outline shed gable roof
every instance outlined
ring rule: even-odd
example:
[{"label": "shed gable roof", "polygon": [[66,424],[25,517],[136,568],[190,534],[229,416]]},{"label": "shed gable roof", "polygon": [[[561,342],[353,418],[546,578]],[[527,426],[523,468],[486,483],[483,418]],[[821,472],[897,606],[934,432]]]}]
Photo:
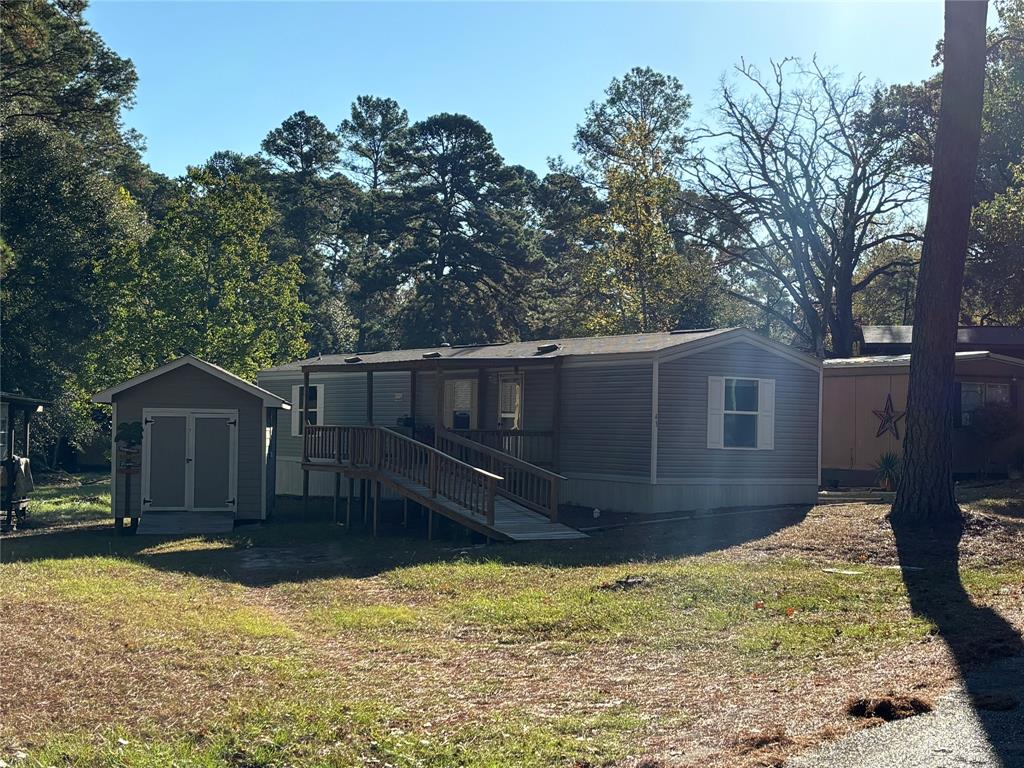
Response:
[{"label": "shed gable roof", "polygon": [[191,355],[186,355],[150,371],[139,375],[93,395],[92,400],[97,403],[110,404],[115,395],[187,365],[206,373],[260,399],[265,406],[289,409],[290,405],[286,400],[241,378],[221,367]]}]

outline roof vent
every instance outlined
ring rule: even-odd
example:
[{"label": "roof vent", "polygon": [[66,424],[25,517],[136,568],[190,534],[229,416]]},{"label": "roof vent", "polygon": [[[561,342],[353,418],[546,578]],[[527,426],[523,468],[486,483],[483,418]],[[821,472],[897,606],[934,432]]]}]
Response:
[{"label": "roof vent", "polygon": [[705,328],[683,329],[673,329],[670,333],[674,335],[686,334],[695,333],[704,333],[714,331],[719,329],[712,327],[707,327]]},{"label": "roof vent", "polygon": [[344,363],[358,363],[362,361],[362,358],[358,356],[352,356],[344,358]]},{"label": "roof vent", "polygon": [[538,346],[537,349],[538,354],[546,354],[557,351],[561,347],[556,343],[551,343],[549,344],[543,344]]},{"label": "roof vent", "polygon": [[422,355],[423,358],[439,358],[442,356],[440,352],[436,351],[428,352]]}]

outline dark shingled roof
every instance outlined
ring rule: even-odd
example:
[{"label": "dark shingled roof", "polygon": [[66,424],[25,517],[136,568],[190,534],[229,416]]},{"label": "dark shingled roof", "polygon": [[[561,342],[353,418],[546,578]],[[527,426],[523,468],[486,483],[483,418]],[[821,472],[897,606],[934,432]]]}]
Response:
[{"label": "dark shingled roof", "polygon": [[733,328],[703,329],[607,336],[569,338],[461,346],[445,346],[429,348],[325,355],[292,362],[265,371],[301,371],[303,366],[336,365],[357,369],[365,365],[397,365],[405,363],[429,363],[441,360],[464,360],[468,364],[495,361],[549,360],[560,357],[646,353],[657,352],[737,330]]},{"label": "dark shingled roof", "polygon": [[[957,342],[962,345],[1017,346],[1024,345],[1024,328],[1004,326],[959,327]],[[893,326],[863,326],[861,330],[864,344],[868,345],[887,344],[910,344],[912,340],[913,325],[895,325]]]}]

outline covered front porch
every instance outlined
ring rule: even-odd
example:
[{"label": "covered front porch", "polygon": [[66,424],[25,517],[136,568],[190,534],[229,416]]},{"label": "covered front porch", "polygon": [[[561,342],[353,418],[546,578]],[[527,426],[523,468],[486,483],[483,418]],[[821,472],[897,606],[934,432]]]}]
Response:
[{"label": "covered front porch", "polygon": [[[431,516],[438,513],[488,537],[501,540],[580,538],[584,535],[558,522],[561,476],[557,472],[561,361],[556,359],[510,365],[508,360],[474,361],[472,367],[457,359],[393,363],[364,363],[353,355],[351,362],[304,365],[301,395],[303,498],[309,499],[309,473],[327,471],[347,476],[350,488],[347,498],[350,514],[354,481],[372,493],[375,531],[383,489],[425,507]],[[327,424],[318,400],[317,376],[344,372],[365,375],[365,424]],[[386,376],[390,397],[376,391],[375,372],[406,372],[407,377]],[[341,483],[335,482],[335,502],[337,506]],[[405,392],[398,390],[395,382],[405,380]]]},{"label": "covered front porch", "polygon": [[[359,373],[365,377],[365,425],[384,426],[436,447],[438,432],[446,431],[535,465],[559,471],[559,433],[562,369],[561,358],[511,362],[507,359],[463,361],[455,358],[398,363],[357,363],[353,355],[351,364],[323,363],[303,366],[303,392],[317,384],[318,374]],[[310,403],[303,402],[303,423],[319,426],[327,423],[317,409],[315,390]],[[376,391],[374,372],[400,372],[407,375],[399,379],[389,375],[383,385],[385,391]]]}]

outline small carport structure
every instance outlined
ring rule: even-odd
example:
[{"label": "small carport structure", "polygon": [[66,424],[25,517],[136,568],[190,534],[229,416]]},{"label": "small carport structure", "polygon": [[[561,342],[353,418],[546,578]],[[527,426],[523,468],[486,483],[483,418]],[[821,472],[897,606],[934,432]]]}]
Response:
[{"label": "small carport structure", "polygon": [[285,400],[209,362],[188,355],[94,395],[93,401],[111,405],[113,429],[111,473],[112,511],[116,522],[142,520],[139,532],[212,532],[230,530],[236,520],[263,520],[273,511],[277,412],[290,407]]},{"label": "small carport structure", "polygon": [[[24,517],[28,503],[24,493],[18,493],[19,462],[28,457],[30,452],[31,422],[35,414],[42,411],[44,406],[51,403],[39,398],[18,393],[0,392],[0,448],[4,471],[5,482],[2,489],[3,529],[8,530],[13,527],[16,514],[18,518]],[[20,431],[20,442],[15,438]],[[17,422],[20,414],[20,426]],[[29,467],[26,460],[24,467]],[[26,468],[23,473],[30,472]]]}]

